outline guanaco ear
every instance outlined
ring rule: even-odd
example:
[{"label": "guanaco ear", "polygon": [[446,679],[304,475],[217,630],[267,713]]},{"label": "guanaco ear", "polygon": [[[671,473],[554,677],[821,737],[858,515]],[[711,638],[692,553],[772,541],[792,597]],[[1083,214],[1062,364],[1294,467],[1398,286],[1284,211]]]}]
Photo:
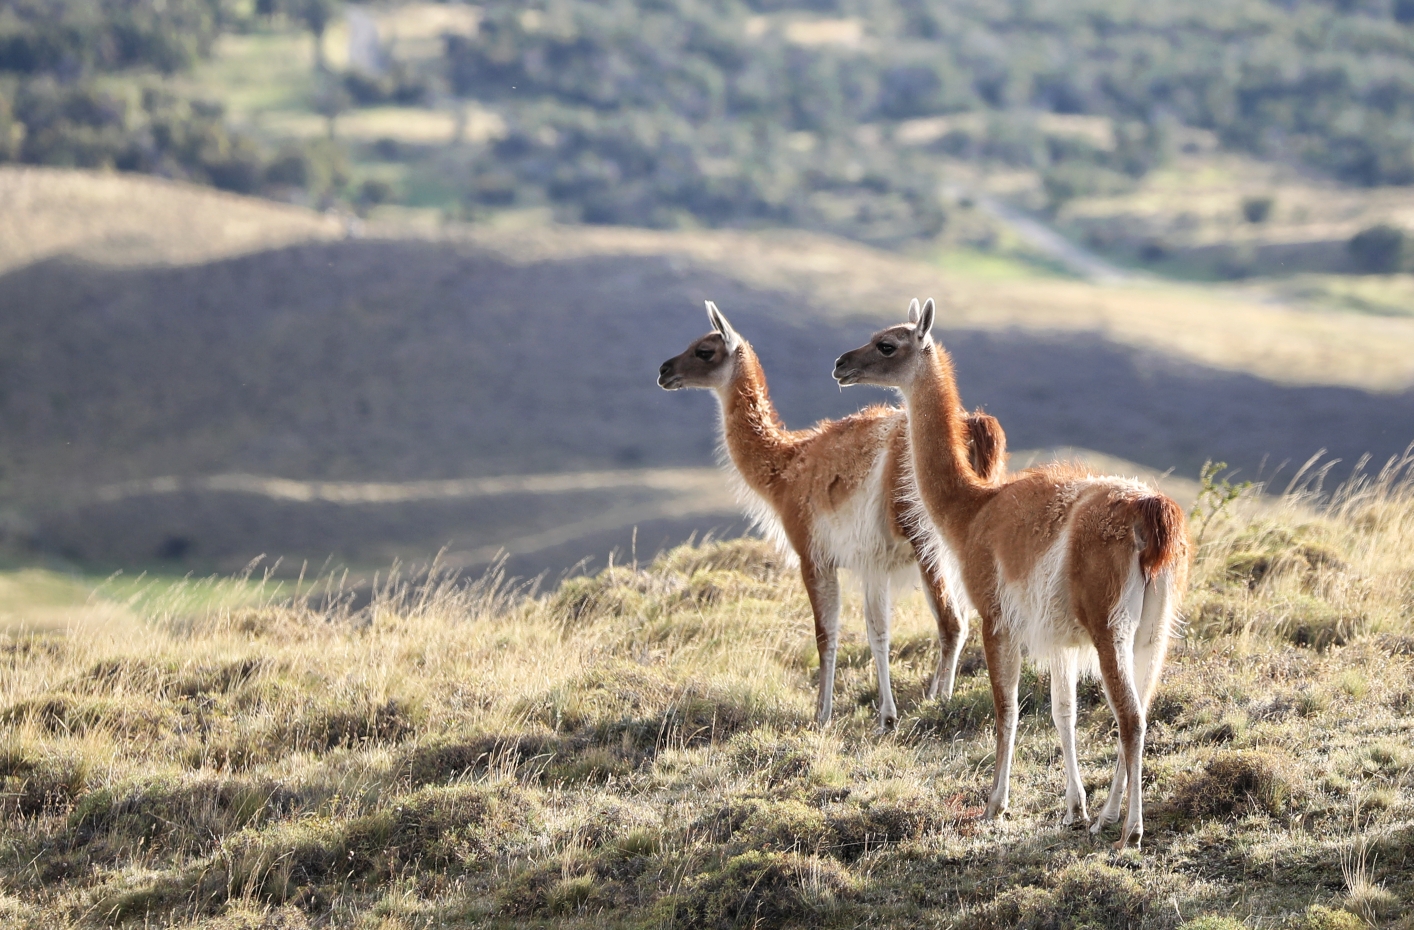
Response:
[{"label": "guanaco ear", "polygon": [[924,304],[916,322],[914,334],[919,343],[927,341],[935,320],[935,306],[933,298],[929,298]]},{"label": "guanaco ear", "polygon": [[705,302],[707,312],[713,329],[721,335],[725,341],[728,352],[734,352],[740,343],[740,338],[729,322],[713,302],[709,300]]},{"label": "guanaco ear", "polygon": [[911,302],[908,313],[908,323],[918,324],[920,313],[920,305],[918,299],[914,298]]}]

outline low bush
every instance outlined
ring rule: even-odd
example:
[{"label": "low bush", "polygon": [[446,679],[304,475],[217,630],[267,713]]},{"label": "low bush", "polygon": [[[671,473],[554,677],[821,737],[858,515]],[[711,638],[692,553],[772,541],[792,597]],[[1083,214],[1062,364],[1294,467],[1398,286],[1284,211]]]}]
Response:
[{"label": "low bush", "polygon": [[1156,900],[1143,882],[1125,870],[1095,861],[1082,861],[1047,876],[1045,887],[1025,886],[1005,891],[977,915],[972,926],[980,930],[1066,930],[1083,927],[1093,930],[1131,930],[1140,926],[1156,906]]},{"label": "low bush", "polygon": [[794,853],[750,851],[728,859],[719,868],[690,877],[682,893],[665,902],[668,917],[680,926],[710,930],[760,926],[813,925],[830,916],[840,904],[858,897],[861,883],[841,864],[831,859]]},{"label": "low bush", "polygon": [[1183,817],[1192,820],[1217,819],[1236,819],[1249,813],[1260,813],[1275,817],[1283,815],[1291,807],[1297,787],[1291,774],[1291,762],[1284,757],[1268,751],[1224,751],[1213,756],[1201,771],[1182,775],[1176,781],[1169,805]]}]

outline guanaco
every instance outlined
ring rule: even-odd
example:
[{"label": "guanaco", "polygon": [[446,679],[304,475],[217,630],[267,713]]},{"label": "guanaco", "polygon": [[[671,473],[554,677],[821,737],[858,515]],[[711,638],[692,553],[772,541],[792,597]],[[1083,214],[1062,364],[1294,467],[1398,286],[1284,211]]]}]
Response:
[{"label": "guanaco", "polygon": [[1128,786],[1127,815],[1115,848],[1141,842],[1143,830],[1141,773],[1147,710],[1162,668],[1190,562],[1185,512],[1172,499],[1138,482],[1115,477],[1097,477],[1075,466],[1055,465],[1026,470],[999,484],[982,479],[971,466],[952,360],[932,335],[936,307],[931,299],[920,308],[914,299],[907,322],[884,329],[837,360],[833,375],[841,385],[868,384],[896,388],[904,397],[918,498],[937,529],[938,550],[923,557],[933,562],[979,612],[997,718],[995,779],[984,816],[995,817],[1006,809],[1018,713],[1017,693],[1023,652],[1050,669],[1053,719],[1060,736],[1066,777],[1066,824],[1089,820],[1075,750],[1076,684],[1079,673],[1097,668],[1119,731],[1118,756],[1110,793],[1091,831],[1096,832],[1117,819]]},{"label": "guanaco", "polygon": [[[891,598],[929,544],[927,521],[909,520],[910,479],[905,412],[898,408],[875,406],[838,420],[825,420],[808,430],[787,431],[775,411],[758,356],[710,300],[705,304],[713,330],[661,365],[657,382],[665,389],[702,388],[715,392],[721,413],[723,463],[734,477],[739,498],[758,529],[784,550],[795,552],[812,609],[820,664],[817,722],[824,726],[831,718],[840,620],[839,568],[853,570],[862,582],[867,636],[876,666],[879,690],[878,731],[894,727],[897,713],[889,672]],[[938,573],[924,569],[921,574],[925,596],[938,627],[941,651],[927,696],[951,698],[958,660],[967,632],[966,615],[957,609]],[[1005,436],[996,420],[986,414],[959,414],[974,473],[993,481],[1003,468]]]}]

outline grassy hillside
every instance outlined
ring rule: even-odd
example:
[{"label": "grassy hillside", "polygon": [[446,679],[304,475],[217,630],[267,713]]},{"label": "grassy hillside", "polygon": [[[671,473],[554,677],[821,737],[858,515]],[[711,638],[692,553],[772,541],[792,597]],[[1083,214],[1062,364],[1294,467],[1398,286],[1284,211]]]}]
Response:
[{"label": "grassy hillside", "polygon": [[[708,472],[676,485],[678,470],[711,468],[717,419],[708,395],[668,395],[654,386],[655,367],[705,329],[700,301],[712,297],[759,348],[785,421],[799,426],[888,398],[885,393],[837,392],[827,377],[833,358],[900,313],[908,294],[940,295],[966,401],[1001,417],[1015,449],[1082,447],[1123,459],[1137,469],[1192,478],[1209,456],[1240,466],[1248,478],[1302,462],[1323,447],[1346,468],[1364,453],[1388,457],[1414,439],[1414,319],[1293,310],[1254,295],[1176,284],[1102,287],[1006,266],[970,265],[955,252],[907,257],[802,233],[662,232],[598,228],[451,226],[435,233],[374,222],[356,230],[312,212],[150,179],[32,169],[0,172],[0,305],[0,507],[9,547],[59,554],[86,564],[235,570],[262,554],[292,570],[330,558],[372,568],[450,548],[463,565],[486,561],[503,545],[517,558],[512,570],[529,574],[634,545],[633,526],[645,555],[698,531],[741,527],[723,483]],[[428,496],[422,483],[529,474],[564,476],[554,493],[509,487],[488,495],[470,484]],[[654,478],[605,487],[594,474],[642,471]],[[307,489],[331,481],[355,488],[335,501]],[[278,481],[305,482],[285,494]]]},{"label": "grassy hillside", "polygon": [[[1145,849],[1116,857],[1108,844],[1060,826],[1062,777],[1044,677],[1027,673],[1011,815],[995,825],[978,820],[991,766],[991,701],[978,645],[968,645],[957,695],[948,704],[919,700],[937,648],[917,595],[901,604],[893,647],[902,715],[896,734],[871,736],[873,687],[855,599],[849,605],[836,722],[823,733],[810,724],[814,688],[808,605],[789,569],[751,540],[674,550],[645,566],[622,566],[530,597],[490,576],[469,588],[388,580],[365,609],[334,606],[320,583],[310,599],[203,582],[131,598],[138,632],[5,636],[0,667],[1,913],[13,927],[623,927],[874,926],[1173,928],[1407,928],[1414,899],[1414,703],[1410,690],[1414,629],[1408,595],[1414,514],[1409,483],[1395,475],[1315,512],[1301,499],[1204,511],[1193,527],[1202,543],[1185,613],[1189,619],[1154,702],[1149,743]],[[1113,761],[1113,723],[1094,685],[1082,692],[1081,767],[1093,803],[1101,802]]]}]

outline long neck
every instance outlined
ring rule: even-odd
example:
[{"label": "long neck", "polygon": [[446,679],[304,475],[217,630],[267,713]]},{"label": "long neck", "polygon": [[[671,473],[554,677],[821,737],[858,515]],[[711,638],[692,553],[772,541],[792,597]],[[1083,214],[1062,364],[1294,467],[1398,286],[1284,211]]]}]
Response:
[{"label": "long neck", "polygon": [[729,383],[718,391],[722,415],[725,445],[734,465],[751,488],[764,496],[769,494],[790,458],[793,444],[790,436],[781,423],[770,399],[764,373],[754,351],[743,341],[738,348],[734,375]]},{"label": "long neck", "polygon": [[995,491],[975,475],[971,466],[966,437],[966,428],[951,361],[941,346],[933,344],[926,351],[922,371],[905,394],[916,478],[921,499],[934,522],[948,537],[959,541],[972,519]]}]

